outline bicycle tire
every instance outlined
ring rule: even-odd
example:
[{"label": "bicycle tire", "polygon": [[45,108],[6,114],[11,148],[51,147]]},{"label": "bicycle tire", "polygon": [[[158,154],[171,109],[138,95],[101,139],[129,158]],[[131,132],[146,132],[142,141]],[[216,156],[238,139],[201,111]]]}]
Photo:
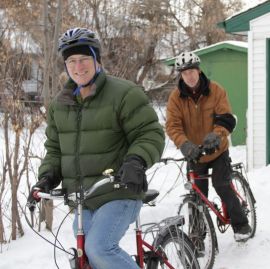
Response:
[{"label": "bicycle tire", "polygon": [[250,238],[254,237],[256,231],[257,225],[257,220],[256,209],[255,205],[256,201],[254,197],[248,182],[247,181],[243,175],[243,174],[237,171],[233,171],[232,176],[232,182],[234,187],[244,200],[245,201],[240,201],[240,202],[247,217],[249,221],[249,224],[251,228],[251,233]]},{"label": "bicycle tire", "polygon": [[[200,269],[199,263],[196,258],[195,250],[194,246],[188,237],[181,229],[182,228],[175,225],[171,225],[165,229],[160,233],[157,236],[154,241],[154,247],[163,253],[170,263],[175,269]],[[161,258],[156,256],[154,258],[152,257],[147,264],[147,269],[168,269],[169,267],[163,262]]]},{"label": "bicycle tire", "polygon": [[189,238],[195,246],[198,260],[201,269],[209,269],[213,268],[214,263],[216,254],[218,251],[218,247],[216,234],[213,222],[207,207],[206,206],[197,195],[186,195],[183,200],[179,207],[178,214],[184,217],[185,223],[183,227],[183,231],[187,234]]}]

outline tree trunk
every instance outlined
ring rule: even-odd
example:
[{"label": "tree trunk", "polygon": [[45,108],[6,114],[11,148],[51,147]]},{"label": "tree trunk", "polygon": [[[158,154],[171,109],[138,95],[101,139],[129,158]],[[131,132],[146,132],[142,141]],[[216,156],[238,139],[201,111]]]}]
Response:
[{"label": "tree trunk", "polygon": [[16,227],[17,221],[17,201],[16,188],[17,190],[15,183],[16,185],[16,179],[15,181],[13,177],[12,182],[11,190],[12,192],[12,197],[11,204],[12,202],[11,213],[11,223],[12,227],[11,232],[11,236],[12,240],[16,240],[16,236],[17,226]]},{"label": "tree trunk", "polygon": [[48,26],[49,28],[48,8],[48,4],[47,0],[43,0],[43,13],[44,33],[44,66],[43,85],[43,92],[42,92],[44,99],[44,104],[46,108],[48,108],[50,100],[50,94],[49,77],[50,79],[49,72],[50,59],[49,44],[50,44],[49,31]]},{"label": "tree trunk", "polygon": [[22,224],[20,215],[18,209],[18,203],[17,205],[17,210],[16,215],[17,213],[17,219],[16,217],[17,221],[17,226],[18,232],[21,237],[24,235],[24,232]]},{"label": "tree trunk", "polygon": [[1,217],[3,217],[2,206],[0,206],[0,241],[1,245],[3,243],[5,243],[4,234],[5,234],[3,222],[3,218]]},{"label": "tree trunk", "polygon": [[45,221],[46,227],[49,231],[52,231],[53,217],[53,202],[52,200],[48,200],[47,202],[45,199],[42,203],[41,216],[41,221]]},{"label": "tree trunk", "polygon": [[3,223],[3,209],[2,211],[3,194],[5,189],[6,177],[6,165],[3,166],[2,177],[1,185],[0,196],[0,243],[5,243],[5,231]]},{"label": "tree trunk", "polygon": [[59,72],[57,66],[57,59],[58,41],[59,33],[61,28],[62,22],[62,16],[61,18],[62,10],[62,0],[58,0],[57,5],[57,11],[55,21],[53,44],[52,54],[51,61],[51,66],[52,86],[52,96],[54,96],[56,95],[59,83]]},{"label": "tree trunk", "polygon": [[13,168],[12,188],[12,240],[16,240],[17,227],[17,223],[21,221],[19,220],[18,219],[18,211],[17,200],[18,180],[18,168],[19,170],[18,160],[20,144],[20,132],[21,132],[20,128],[15,130],[15,144],[14,149]]}]

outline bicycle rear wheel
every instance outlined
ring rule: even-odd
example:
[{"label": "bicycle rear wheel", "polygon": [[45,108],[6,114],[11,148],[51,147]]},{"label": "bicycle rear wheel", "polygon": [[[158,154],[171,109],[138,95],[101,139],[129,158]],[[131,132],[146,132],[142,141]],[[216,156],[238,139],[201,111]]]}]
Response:
[{"label": "bicycle rear wheel", "polygon": [[257,224],[257,220],[255,204],[256,202],[252,192],[249,185],[247,181],[241,173],[237,171],[233,171],[232,178],[232,187],[236,193],[237,197],[240,199],[240,203],[248,219],[250,227],[251,227],[251,233],[250,238],[254,237],[256,230]]},{"label": "bicycle rear wheel", "polygon": [[183,230],[188,236],[194,245],[196,249],[196,253],[198,260],[201,269],[212,269],[215,260],[216,250],[218,250],[217,241],[216,235],[213,223],[211,217],[207,208],[198,197],[191,195],[187,195],[183,201],[181,205],[180,203],[178,214],[184,217],[185,223],[183,227]]},{"label": "bicycle rear wheel", "polygon": [[[163,254],[161,255],[166,258],[173,268],[178,269],[200,269],[199,263],[196,258],[194,246],[185,233],[180,229],[182,228],[175,225],[171,225],[158,234],[157,239],[156,237],[154,244],[156,250],[157,248],[159,252]],[[155,256],[155,257],[151,259],[147,265],[147,269],[166,269],[170,268],[164,263],[163,258]]]}]

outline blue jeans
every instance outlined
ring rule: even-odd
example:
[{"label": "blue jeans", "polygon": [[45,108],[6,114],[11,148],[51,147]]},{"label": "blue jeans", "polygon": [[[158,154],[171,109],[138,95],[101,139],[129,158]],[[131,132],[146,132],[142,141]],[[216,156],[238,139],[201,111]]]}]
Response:
[{"label": "blue jeans", "polygon": [[[83,228],[85,235],[85,249],[90,265],[94,269],[140,269],[134,261],[128,254],[119,247],[119,242],[129,227],[129,225],[135,221],[140,211],[142,204],[142,200],[115,200],[105,204],[96,210],[95,211],[87,210],[83,210]],[[76,212],[73,227],[76,236],[77,231],[77,214]]]}]

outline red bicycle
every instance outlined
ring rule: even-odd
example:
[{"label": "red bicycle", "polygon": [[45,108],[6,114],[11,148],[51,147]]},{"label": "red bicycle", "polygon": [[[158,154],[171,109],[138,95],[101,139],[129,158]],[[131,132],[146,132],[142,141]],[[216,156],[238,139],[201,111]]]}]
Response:
[{"label": "red bicycle", "polygon": [[[192,170],[188,170],[187,173],[183,171],[185,162],[188,161],[184,158],[177,159],[175,158],[166,158],[161,160],[163,163],[174,162],[179,168],[181,174],[186,181],[184,185],[185,189],[189,191],[188,193],[182,196],[182,202],[179,207],[178,214],[184,217],[185,223],[183,229],[195,246],[198,255],[197,256],[201,269],[210,269],[214,266],[215,256],[218,252],[218,244],[214,226],[210,213],[211,211],[216,217],[216,225],[219,231],[223,233],[227,230],[230,225],[230,219],[227,212],[226,205],[218,198],[214,201],[210,201],[201,191],[195,183],[198,180],[203,180],[211,178],[211,174],[199,176]],[[232,165],[232,176],[230,184],[232,189],[238,198],[243,209],[249,221],[252,230],[251,231],[250,237],[255,236],[257,221],[255,204],[256,202],[248,182],[243,174],[244,167],[243,163],[237,163]]]},{"label": "red bicycle", "polygon": [[[200,269],[200,267],[196,257],[196,251],[193,244],[186,234],[182,230],[184,218],[178,215],[177,216],[167,218],[158,223],[150,223],[142,225],[141,226],[140,217],[137,218],[135,231],[136,233],[136,238],[137,254],[133,256],[135,260],[141,269],[145,268],[150,269],[166,268],[175,269]],[[96,192],[98,188],[105,184],[114,182],[115,189],[121,187],[119,183],[115,183],[110,171],[105,173],[106,177],[92,186],[91,188],[83,192],[78,192],[67,195],[63,189],[58,189],[52,190],[49,194],[38,191],[34,194],[38,198],[57,200],[64,200],[67,205],[71,202],[77,206],[78,217],[77,247],[66,251],[69,255],[70,269],[91,269],[86,256],[84,248],[84,233],[82,227],[82,213],[84,200],[89,198]],[[159,195],[159,192],[154,190],[149,190],[146,194],[143,203],[152,206],[156,205],[153,200]],[[145,238],[145,237],[150,235],[153,239],[152,244],[148,243]]]}]

